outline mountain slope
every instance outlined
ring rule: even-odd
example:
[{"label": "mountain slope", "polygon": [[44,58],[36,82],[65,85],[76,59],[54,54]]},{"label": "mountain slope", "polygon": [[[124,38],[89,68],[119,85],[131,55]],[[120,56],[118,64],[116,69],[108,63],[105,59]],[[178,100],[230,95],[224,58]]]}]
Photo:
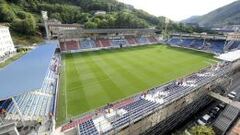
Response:
[{"label": "mountain slope", "polygon": [[214,27],[226,25],[240,24],[240,0],[237,1],[223,7],[217,9],[205,15],[188,19],[187,19],[183,22],[192,23],[199,23],[197,24],[209,27]]},{"label": "mountain slope", "polygon": [[197,20],[201,17],[199,16],[192,16],[186,19],[181,21],[183,23],[195,23],[199,21]]}]

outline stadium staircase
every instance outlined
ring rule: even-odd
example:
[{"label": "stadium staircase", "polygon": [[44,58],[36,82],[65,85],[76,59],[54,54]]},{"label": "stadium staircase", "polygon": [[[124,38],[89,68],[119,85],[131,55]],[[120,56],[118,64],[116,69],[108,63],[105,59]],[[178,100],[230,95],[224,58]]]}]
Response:
[{"label": "stadium staircase", "polygon": [[65,44],[61,42],[60,45],[61,52],[62,51],[67,51],[67,48]]},{"label": "stadium staircase", "polygon": [[232,46],[229,46],[228,50],[232,50],[239,49],[240,47],[240,41],[233,41],[231,45]]},{"label": "stadium staircase", "polygon": [[232,45],[234,42],[235,41],[230,41],[225,45],[224,49],[225,51],[229,51],[229,49]]}]

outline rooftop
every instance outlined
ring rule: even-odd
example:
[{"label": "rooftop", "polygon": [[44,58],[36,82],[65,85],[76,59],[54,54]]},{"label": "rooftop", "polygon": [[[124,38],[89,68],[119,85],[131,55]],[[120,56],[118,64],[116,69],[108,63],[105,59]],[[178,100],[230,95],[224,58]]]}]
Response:
[{"label": "rooftop", "polygon": [[215,58],[217,58],[225,61],[229,61],[232,62],[237,60],[240,59],[240,50],[237,50],[233,51],[226,53],[220,55]]},{"label": "rooftop", "polygon": [[56,47],[56,43],[44,43],[33,50],[16,61],[10,64],[4,68],[0,69],[0,80],[1,84],[0,87],[1,91],[0,96],[0,100],[2,100],[28,92],[28,91],[40,89],[42,85],[42,83],[46,75],[47,70]]}]

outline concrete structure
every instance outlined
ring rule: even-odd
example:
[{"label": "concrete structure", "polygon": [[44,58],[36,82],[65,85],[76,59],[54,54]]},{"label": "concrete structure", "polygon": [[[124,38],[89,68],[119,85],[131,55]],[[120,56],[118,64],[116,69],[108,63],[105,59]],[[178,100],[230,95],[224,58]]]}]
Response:
[{"label": "concrete structure", "polygon": [[0,128],[0,134],[3,135],[19,135],[19,133],[16,126],[18,124],[14,123],[6,123],[8,124],[1,125]]},{"label": "concrete structure", "polygon": [[0,26],[0,59],[3,58],[7,57],[7,56],[16,51],[9,31],[9,28],[5,26]]},{"label": "concrete structure", "polygon": [[225,61],[229,61],[232,62],[236,60],[240,59],[240,50],[236,50],[222,54],[218,56],[215,57],[217,58]]},{"label": "concrete structure", "polygon": [[65,40],[70,40],[84,38],[90,38],[94,39],[101,38],[105,38],[122,37],[140,37],[143,35],[156,35],[156,30],[154,29],[71,29],[67,30],[64,30],[59,33],[59,39],[60,41]]},{"label": "concrete structure", "polygon": [[43,23],[38,24],[41,26],[44,26],[45,28],[46,35],[46,39],[49,39],[58,38],[59,35],[61,31],[66,30],[71,30],[80,29],[84,26],[83,25],[77,24],[62,24],[59,20],[55,19],[48,19],[48,16],[47,11],[41,11],[42,15]]},{"label": "concrete structure", "polygon": [[47,25],[48,26],[44,26],[49,28],[46,29],[48,30],[49,38],[58,38],[59,33],[61,33],[61,31],[67,30],[71,30],[82,29],[83,25],[77,24],[63,24],[59,21],[55,19],[51,19],[46,21]]},{"label": "concrete structure", "polygon": [[235,40],[239,41],[240,39],[240,32],[236,32],[232,33],[229,33],[227,37],[227,40]]},{"label": "concrete structure", "polygon": [[228,130],[234,122],[237,117],[238,117],[239,113],[240,112],[238,108],[236,108],[230,105],[228,105],[224,110],[213,124],[213,126],[217,135],[225,135]]},{"label": "concrete structure", "polygon": [[106,11],[96,11],[94,14],[95,16],[104,15],[106,14]]}]

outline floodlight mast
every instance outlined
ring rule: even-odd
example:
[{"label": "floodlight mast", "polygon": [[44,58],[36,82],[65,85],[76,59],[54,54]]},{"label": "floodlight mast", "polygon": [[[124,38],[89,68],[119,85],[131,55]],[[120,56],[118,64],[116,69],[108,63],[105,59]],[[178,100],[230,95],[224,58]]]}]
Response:
[{"label": "floodlight mast", "polygon": [[168,25],[170,22],[170,21],[166,16],[165,18],[165,27],[164,31],[163,36],[164,39],[168,39]]},{"label": "floodlight mast", "polygon": [[48,21],[47,23],[48,19],[47,11],[41,11],[42,17],[43,20],[46,33],[46,39],[50,39],[48,27]]}]

